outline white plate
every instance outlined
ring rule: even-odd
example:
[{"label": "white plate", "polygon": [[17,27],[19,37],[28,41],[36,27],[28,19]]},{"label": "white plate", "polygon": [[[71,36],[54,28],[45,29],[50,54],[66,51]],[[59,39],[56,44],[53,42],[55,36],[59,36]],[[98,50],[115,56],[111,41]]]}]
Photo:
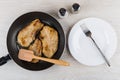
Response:
[{"label": "white plate", "polygon": [[104,63],[105,61],[94,44],[90,38],[86,37],[81,28],[80,25],[84,23],[85,25],[86,23],[87,28],[92,32],[92,36],[96,42],[99,47],[107,58],[108,60],[112,57],[116,50],[117,44],[117,39],[116,34],[111,25],[107,22],[103,20],[96,18],[88,18],[81,20],[73,26],[73,27],[70,32],[68,39],[68,43],[69,49],[73,57],[79,62],[86,65],[90,66],[94,66],[99,65]]}]

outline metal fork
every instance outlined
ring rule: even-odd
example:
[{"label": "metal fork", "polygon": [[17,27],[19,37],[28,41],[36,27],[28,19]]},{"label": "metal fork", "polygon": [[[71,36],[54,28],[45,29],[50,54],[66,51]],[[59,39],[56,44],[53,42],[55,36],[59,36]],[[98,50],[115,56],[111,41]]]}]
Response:
[{"label": "metal fork", "polygon": [[106,57],[101,50],[95,41],[92,37],[92,35],[91,31],[87,28],[85,24],[84,24],[80,25],[80,26],[87,37],[89,37],[94,43],[97,48],[101,54],[103,58],[109,67],[110,67],[110,64]]}]

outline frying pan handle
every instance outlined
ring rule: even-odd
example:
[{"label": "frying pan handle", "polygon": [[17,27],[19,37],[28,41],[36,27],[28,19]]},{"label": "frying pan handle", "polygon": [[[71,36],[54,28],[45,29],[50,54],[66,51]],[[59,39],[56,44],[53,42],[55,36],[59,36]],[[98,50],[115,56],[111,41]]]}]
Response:
[{"label": "frying pan handle", "polygon": [[12,59],[10,57],[8,53],[7,55],[0,58],[0,66],[5,65],[3,64],[8,63],[6,62]]}]

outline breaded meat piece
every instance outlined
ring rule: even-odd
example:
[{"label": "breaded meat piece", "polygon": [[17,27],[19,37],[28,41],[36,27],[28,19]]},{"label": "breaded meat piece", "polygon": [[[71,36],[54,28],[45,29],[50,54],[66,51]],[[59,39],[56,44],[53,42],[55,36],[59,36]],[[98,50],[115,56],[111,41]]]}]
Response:
[{"label": "breaded meat piece", "polygon": [[[42,44],[40,40],[38,39],[37,38],[31,46],[30,44],[29,50],[30,50],[34,51],[34,55],[39,56],[41,56],[42,48]],[[40,60],[34,59],[33,58],[32,62],[35,63],[39,61]]]},{"label": "breaded meat piece", "polygon": [[43,25],[40,21],[39,19],[36,19],[33,21],[27,26],[21,30],[18,34],[17,38],[17,42],[23,47],[28,47],[31,43],[34,39],[35,41],[35,36],[38,31],[43,27]]},{"label": "breaded meat piece", "polygon": [[50,27],[51,26],[44,26],[40,33],[40,38],[42,42],[42,46],[43,46],[42,52],[46,57],[50,58],[54,55],[58,48],[58,33],[55,29]]}]

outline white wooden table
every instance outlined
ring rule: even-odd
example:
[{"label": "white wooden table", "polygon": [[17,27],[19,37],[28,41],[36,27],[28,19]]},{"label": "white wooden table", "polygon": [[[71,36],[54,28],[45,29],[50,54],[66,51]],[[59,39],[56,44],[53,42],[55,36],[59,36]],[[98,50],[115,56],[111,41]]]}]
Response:
[{"label": "white wooden table", "polygon": [[[65,48],[64,52],[61,58],[69,62],[70,62],[71,66],[67,67],[63,67],[55,65],[51,67],[48,69],[41,71],[29,71],[24,69],[20,67],[15,63],[12,60],[10,61],[6,64],[2,66],[0,66],[0,80],[45,80],[120,80],[120,42],[119,44],[120,36],[120,0],[0,0],[0,45],[0,56],[2,56],[8,54],[6,43],[6,40],[7,32],[10,26],[15,19],[21,15],[28,12],[35,11],[42,11],[48,13],[54,17],[60,22],[63,27],[64,31],[66,35],[68,34],[69,30],[77,21],[87,17],[98,17],[103,19],[111,23],[115,30],[117,34],[118,38],[118,46],[117,50],[115,54],[110,60],[110,62],[112,66],[109,68],[104,64],[99,66],[91,67],[83,65],[77,62],[69,53],[67,48]],[[81,10],[79,14],[70,14],[68,18],[64,19],[58,19],[58,18],[56,14],[58,9],[62,7],[67,8],[69,11],[70,6],[76,2],[80,3],[81,7]]]}]

